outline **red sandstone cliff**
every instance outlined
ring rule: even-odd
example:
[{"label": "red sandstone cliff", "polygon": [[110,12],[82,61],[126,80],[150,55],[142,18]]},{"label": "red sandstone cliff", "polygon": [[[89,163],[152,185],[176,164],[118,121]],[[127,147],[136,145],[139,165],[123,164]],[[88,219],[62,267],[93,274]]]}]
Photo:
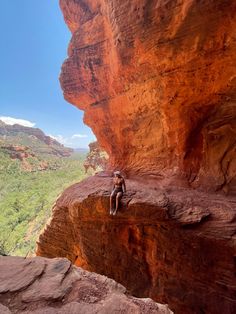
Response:
[{"label": "red sandstone cliff", "polygon": [[157,185],[149,185],[145,182],[141,183],[134,180],[126,180],[128,192],[123,200],[123,206],[119,211],[117,216],[109,216],[109,195],[112,183],[111,178],[98,176],[89,178],[68,188],[57,201],[53,211],[52,218],[39,239],[37,254],[42,256],[53,257],[57,256],[66,257],[79,266],[91,271],[95,271],[110,277],[123,284],[131,294],[141,297],[147,296],[164,303],[168,303],[171,309],[178,314],[196,314],[200,313],[215,314],[232,314],[236,312],[236,279],[235,275],[236,239],[236,201],[232,198],[225,199],[221,196],[208,195],[199,192],[176,188],[167,190]]},{"label": "red sandstone cliff", "polygon": [[106,153],[101,148],[98,142],[96,140],[95,142],[91,142],[89,145],[89,152],[86,157],[84,164],[85,172],[86,174],[89,168],[90,168],[94,170],[95,172],[95,170],[100,168],[100,171],[106,169],[108,161],[108,157]]},{"label": "red sandstone cliff", "polygon": [[[156,300],[168,303],[177,314],[231,314],[236,312],[236,241],[236,140],[236,40],[235,36],[236,22],[236,3],[232,0],[135,0],[59,0],[66,22],[73,33],[68,52],[69,56],[63,66],[60,80],[66,99],[85,112],[84,120],[93,130],[103,148],[108,152],[110,159],[110,168],[122,169],[127,178],[128,193],[123,200],[123,205],[116,218],[108,215],[111,180],[109,176],[96,176],[66,190],[54,206],[52,218],[39,239],[37,254],[49,257],[61,256],[67,257],[74,263],[88,269],[110,276],[126,286],[135,295],[150,296]],[[223,191],[228,195],[204,193],[201,189],[213,191]]]},{"label": "red sandstone cliff", "polygon": [[130,174],[149,175],[159,178],[165,177],[186,178],[188,183],[193,186],[207,186],[213,190],[223,189],[228,192],[233,192],[236,181],[235,137],[236,133],[236,40],[235,36],[236,22],[236,4],[234,0],[152,0],[122,0],[118,1],[86,0],[59,0],[66,21],[72,33],[72,38],[68,49],[69,56],[63,65],[60,79],[65,98],[70,102],[85,111],[84,121],[92,128],[100,143],[110,155],[111,164]]}]

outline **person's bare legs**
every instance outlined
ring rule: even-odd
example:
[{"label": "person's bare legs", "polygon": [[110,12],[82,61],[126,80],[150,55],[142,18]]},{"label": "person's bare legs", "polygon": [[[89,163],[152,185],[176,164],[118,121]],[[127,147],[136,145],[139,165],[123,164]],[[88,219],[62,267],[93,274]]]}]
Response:
[{"label": "person's bare legs", "polygon": [[110,196],[110,215],[112,215],[113,211],[113,201],[115,196],[113,191]]},{"label": "person's bare legs", "polygon": [[113,215],[116,215],[117,209],[118,211],[119,202],[122,197],[122,192],[118,192],[116,196],[116,207],[114,213],[113,211]]}]

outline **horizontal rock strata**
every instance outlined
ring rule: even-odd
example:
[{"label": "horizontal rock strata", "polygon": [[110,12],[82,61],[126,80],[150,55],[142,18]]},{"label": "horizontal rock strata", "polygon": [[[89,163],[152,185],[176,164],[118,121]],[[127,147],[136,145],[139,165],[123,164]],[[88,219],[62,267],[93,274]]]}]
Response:
[{"label": "horizontal rock strata", "polygon": [[146,296],[168,304],[175,313],[195,314],[199,313],[216,314],[233,314],[236,310],[236,279],[235,275],[236,267],[235,261],[236,251],[236,220],[235,199],[230,198],[226,201],[221,195],[217,196],[184,189],[165,190],[153,183],[139,182],[132,180],[127,180],[128,191],[122,202],[122,206],[116,216],[109,216],[109,195],[112,182],[111,177],[96,175],[68,188],[57,201],[53,211],[52,218],[39,239],[37,254],[49,257],[59,256],[68,258],[75,264],[89,270],[98,272],[114,279],[127,287],[130,293],[139,296]]},{"label": "horizontal rock strata", "polygon": [[68,51],[69,56],[63,65],[60,79],[65,98],[70,102],[85,112],[84,121],[92,128],[100,143],[109,154],[111,166],[123,170],[131,175],[151,176],[161,178],[181,179],[192,187],[204,187],[210,190],[223,190],[227,193],[236,194],[236,69],[236,40],[235,36],[236,22],[236,2],[232,0],[152,0],[88,0],[84,1],[72,0],[59,0],[66,21],[72,33],[72,37]]},{"label": "horizontal rock strata", "polygon": [[[236,40],[235,36],[236,22],[235,16],[236,4],[234,0],[119,0],[60,0],[60,5],[66,22],[72,33],[67,59],[63,65],[60,79],[65,99],[84,111],[84,121],[92,128],[100,144],[109,153],[109,169],[122,170],[127,178],[128,193],[123,200],[123,204],[117,216],[108,216],[111,177],[96,176],[67,189],[55,204],[52,218],[39,240],[37,254],[49,257],[61,256],[69,258],[75,264],[108,276],[125,285],[131,293],[137,296],[147,296],[168,304],[178,314],[231,314],[236,312],[236,198]],[[218,192],[228,195],[223,197]]]}]

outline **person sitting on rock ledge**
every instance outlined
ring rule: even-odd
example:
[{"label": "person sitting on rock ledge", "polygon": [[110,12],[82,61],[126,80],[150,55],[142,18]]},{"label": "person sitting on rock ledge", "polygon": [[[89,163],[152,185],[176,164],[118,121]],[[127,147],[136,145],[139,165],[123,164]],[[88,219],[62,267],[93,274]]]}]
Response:
[{"label": "person sitting on rock ledge", "polygon": [[[113,184],[113,188],[112,192],[110,196],[110,215],[116,215],[117,209],[118,211],[119,202],[121,199],[123,195],[126,191],[126,187],[124,178],[121,175],[120,171],[115,171],[114,174]],[[115,209],[113,209],[113,203],[115,197]],[[124,186],[124,191],[123,189]]]}]

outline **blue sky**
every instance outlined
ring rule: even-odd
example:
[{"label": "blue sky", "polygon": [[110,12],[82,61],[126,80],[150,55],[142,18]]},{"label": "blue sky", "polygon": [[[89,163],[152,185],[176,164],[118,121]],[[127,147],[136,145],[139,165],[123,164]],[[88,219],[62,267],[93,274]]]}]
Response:
[{"label": "blue sky", "polygon": [[71,35],[65,23],[57,0],[0,0],[0,36],[1,40],[0,59],[0,117],[7,117],[27,120],[33,123],[47,134],[55,136],[68,146],[77,147],[86,147],[88,143],[94,140],[95,138],[91,130],[82,123],[83,112],[79,110],[64,100],[58,79],[61,65],[67,54],[67,48]]}]

